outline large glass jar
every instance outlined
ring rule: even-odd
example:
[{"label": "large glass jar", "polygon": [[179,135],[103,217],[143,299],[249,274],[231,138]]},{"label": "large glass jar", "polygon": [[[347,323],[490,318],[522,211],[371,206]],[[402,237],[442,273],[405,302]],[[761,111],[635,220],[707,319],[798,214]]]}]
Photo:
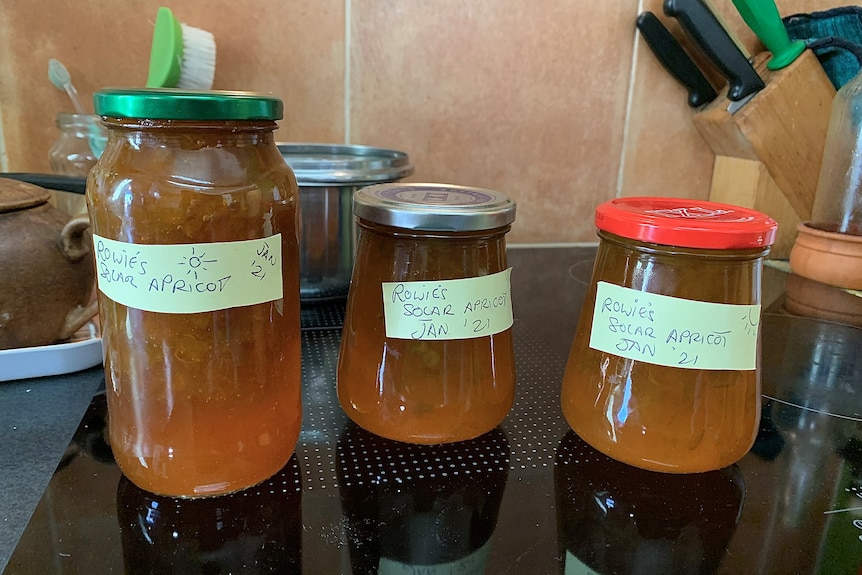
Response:
[{"label": "large glass jar", "polygon": [[573,430],[590,445],[609,456],[630,465],[661,472],[682,473],[715,470],[734,463],[748,451],[756,436],[760,411],[760,381],[759,332],[762,262],[775,236],[777,224],[762,213],[734,206],[674,198],[625,198],[603,203],[595,213],[600,241],[591,283],[572,344],[562,386],[562,411]]},{"label": "large glass jar", "polygon": [[502,194],[488,190],[436,184],[383,184],[360,189],[354,197],[354,212],[358,225],[358,245],[347,305],[337,372],[338,398],[347,415],[362,428],[389,439],[421,444],[446,443],[474,438],[496,427],[508,413],[514,399],[515,375],[512,333],[513,317],[504,237],[515,217],[515,203]]},{"label": "large glass jar", "polygon": [[231,493],[261,482],[283,467],[293,452],[300,428],[300,354],[297,217],[298,196],[296,181],[274,143],[275,120],[282,118],[282,101],[262,94],[163,90],[106,90],[95,94],[96,109],[110,131],[106,149],[87,180],[87,196],[95,247],[110,426],[110,441],[120,470],[139,487],[166,496],[194,497]]},{"label": "large glass jar", "polygon": [[815,197],[809,225],[819,230],[862,236],[862,72],[841,87],[832,102],[830,118]]}]

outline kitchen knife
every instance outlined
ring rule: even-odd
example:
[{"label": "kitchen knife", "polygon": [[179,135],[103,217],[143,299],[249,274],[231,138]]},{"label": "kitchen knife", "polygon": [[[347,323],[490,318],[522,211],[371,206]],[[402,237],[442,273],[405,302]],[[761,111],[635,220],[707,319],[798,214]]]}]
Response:
[{"label": "kitchen knife", "polygon": [[735,103],[751,96],[764,88],[765,84],[746,57],[706,4],[701,0],[664,0],[664,11],[666,15],[676,18],[684,30],[706,54],[728,81],[728,99]]},{"label": "kitchen knife", "polygon": [[714,89],[692,59],[683,49],[673,36],[656,16],[651,12],[647,11],[640,14],[636,21],[636,26],[658,60],[667,71],[688,90],[688,105],[695,108],[699,107],[713,100],[717,95]]},{"label": "kitchen knife", "polygon": [[789,36],[776,6],[773,0],[732,0],[743,19],[766,47],[773,54],[766,67],[772,70],[777,70],[785,67],[793,62],[806,48],[805,42],[801,40],[790,41]]}]

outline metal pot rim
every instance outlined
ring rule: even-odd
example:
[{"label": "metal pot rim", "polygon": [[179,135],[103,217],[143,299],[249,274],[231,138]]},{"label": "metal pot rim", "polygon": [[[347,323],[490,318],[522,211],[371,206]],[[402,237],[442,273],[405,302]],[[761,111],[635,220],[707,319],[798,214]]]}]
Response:
[{"label": "metal pot rim", "polygon": [[314,185],[351,185],[380,183],[396,181],[412,174],[414,169],[406,153],[395,150],[366,146],[342,144],[290,143],[278,143],[277,146],[286,162],[295,173],[299,186]]}]

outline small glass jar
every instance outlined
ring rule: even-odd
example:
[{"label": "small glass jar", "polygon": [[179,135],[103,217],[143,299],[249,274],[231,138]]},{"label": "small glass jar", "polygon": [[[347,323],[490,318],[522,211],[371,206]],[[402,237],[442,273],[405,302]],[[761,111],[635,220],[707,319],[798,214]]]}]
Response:
[{"label": "small glass jar", "polygon": [[106,149],[87,180],[87,198],[95,249],[110,426],[110,440],[119,467],[129,479],[144,490],[176,497],[199,497],[235,492],[263,481],[285,466],[294,449],[301,426],[297,181],[273,142],[274,121],[282,117],[282,101],[269,96],[244,92],[187,92],[171,90],[129,89],[97,92],[94,103],[110,132]]},{"label": "small glass jar", "polygon": [[100,124],[100,117],[96,115],[85,115],[69,113],[57,113],[56,122],[59,133],[49,151],[49,160],[52,173],[73,176],[86,177],[98,158],[91,144],[91,139],[99,140],[103,139],[103,129]]},{"label": "small glass jar", "polygon": [[672,198],[623,198],[604,203],[595,212],[600,241],[590,287],[581,313],[562,384],[562,410],[571,428],[591,446],[613,458],[636,467],[670,473],[693,473],[719,469],[740,460],[752,445],[757,432],[760,410],[759,332],[762,262],[775,236],[777,224],[767,216],[753,210],[723,204]]},{"label": "small glass jar", "polygon": [[389,439],[420,444],[446,443],[474,438],[498,426],[513,405],[515,382],[511,295],[504,237],[515,217],[515,203],[508,197],[490,190],[435,184],[381,184],[360,189],[354,196],[354,212],[358,225],[357,253],[349,292],[337,371],[338,398],[347,415],[362,428]]}]

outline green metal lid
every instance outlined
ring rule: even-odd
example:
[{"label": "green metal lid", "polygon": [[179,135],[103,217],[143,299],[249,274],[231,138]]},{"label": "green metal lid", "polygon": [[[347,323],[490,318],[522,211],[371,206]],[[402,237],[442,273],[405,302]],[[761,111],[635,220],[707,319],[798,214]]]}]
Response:
[{"label": "green metal lid", "polygon": [[270,95],[261,93],[237,91],[199,91],[172,89],[154,89],[133,88],[129,89],[104,89],[93,94],[96,114],[109,117],[145,119],[186,120],[278,120],[283,118],[283,104],[281,100]]}]

